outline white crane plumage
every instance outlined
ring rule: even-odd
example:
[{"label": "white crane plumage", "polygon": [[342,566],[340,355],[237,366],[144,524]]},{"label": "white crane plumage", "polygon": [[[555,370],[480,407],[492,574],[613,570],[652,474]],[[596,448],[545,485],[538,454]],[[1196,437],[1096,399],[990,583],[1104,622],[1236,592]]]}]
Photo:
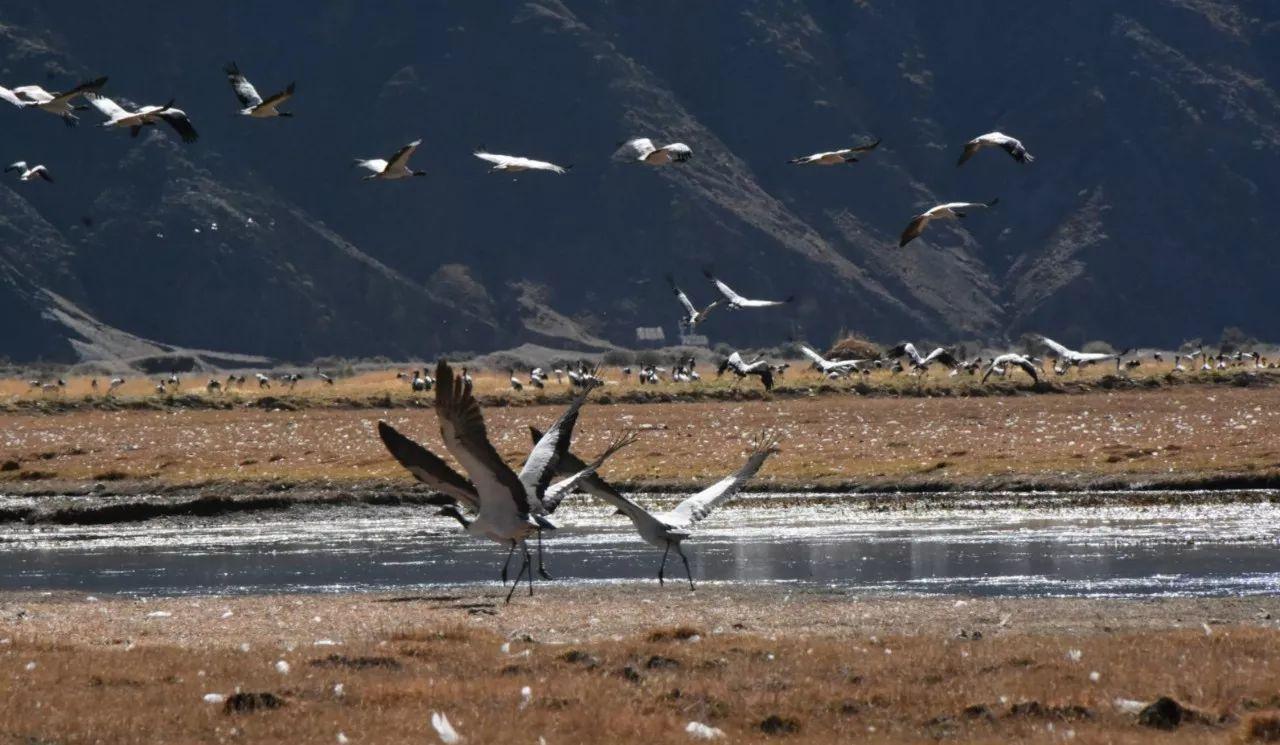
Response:
[{"label": "white crane plumage", "polygon": [[224,70],[235,94],[242,107],[239,113],[244,116],[255,118],[292,117],[293,113],[280,111],[278,107],[293,96],[295,89],[295,83],[291,81],[284,90],[263,99],[256,89],[239,70],[234,60]]},{"label": "white crane plumage", "polygon": [[711,281],[724,298],[730,310],[737,310],[757,308],[775,307],[787,304],[794,300],[794,295],[782,300],[766,300],[750,299],[743,297],[722,281],[717,278],[710,270],[704,270],[704,276]]},{"label": "white crane plumage", "polygon": [[1127,349],[1118,353],[1093,353],[1081,352],[1069,349],[1063,345],[1047,337],[1041,336],[1042,342],[1057,355],[1060,363],[1068,366],[1081,367],[1109,360],[1115,360],[1118,369],[1121,363],[1121,358],[1130,351]]},{"label": "white crane plumage", "polygon": [[956,202],[939,204],[914,217],[903,232],[900,238],[899,247],[903,247],[922,234],[926,227],[934,220],[963,218],[967,216],[966,210],[992,207],[999,203],[998,198],[987,202],[970,203],[966,202]]},{"label": "white crane plumage", "polygon": [[4,173],[15,172],[19,174],[19,179],[25,182],[40,178],[52,183],[54,180],[44,165],[36,165],[29,168],[26,161],[18,161],[4,168]]},{"label": "white crane plumage", "polygon": [[787,163],[802,165],[835,165],[856,163],[859,159],[858,155],[872,151],[882,142],[878,137],[874,142],[854,147],[816,153],[791,159]]},{"label": "white crane plumage", "polygon": [[683,163],[691,159],[693,155],[691,148],[683,143],[671,143],[657,148],[650,138],[636,138],[621,143],[613,155],[614,159],[626,162],[642,163],[648,165],[659,166],[674,163]]},{"label": "white crane plumage", "polygon": [[[769,456],[780,451],[776,436],[769,432],[764,432],[757,439],[744,465],[736,471],[707,488],[685,499],[674,508],[664,512],[651,512],[620,493],[594,472],[581,480],[583,490],[611,505],[630,519],[643,540],[664,551],[658,574],[659,583],[664,584],[664,569],[670,552],[673,548],[686,567],[690,589],[695,589],[689,563],[681,548],[681,543],[691,535],[691,529],[718,507],[740,492],[744,485],[755,476]],[[565,452],[558,465],[562,473],[578,470],[585,464],[571,452]],[[541,435],[536,429],[530,428],[531,435],[537,440]]]},{"label": "white crane plumage", "polygon": [[545,171],[564,175],[573,165],[563,167],[553,163],[517,156],[490,153],[480,149],[473,153],[475,157],[492,164],[491,172],[517,173],[527,171]]},{"label": "white crane plumage", "polygon": [[72,103],[76,97],[89,92],[95,92],[105,85],[108,79],[104,76],[90,81],[84,82],[67,91],[61,92],[50,92],[37,85],[18,86],[11,90],[0,86],[0,98],[20,108],[35,108],[59,116],[67,126],[76,126],[78,119],[73,112],[77,109]]},{"label": "white crane plumage", "polygon": [[162,106],[145,106],[131,112],[125,109],[111,99],[92,92],[86,92],[83,97],[107,119],[101,126],[107,128],[125,128],[130,130],[131,136],[136,137],[144,126],[153,126],[162,119],[175,130],[185,143],[193,143],[198,139],[198,135],[185,111],[173,107],[173,100]]},{"label": "white crane plumage", "polygon": [[1014,353],[1010,353],[997,356],[991,362],[984,374],[982,380],[984,384],[993,373],[1003,376],[1010,366],[1015,366],[1021,368],[1031,377],[1034,383],[1039,383],[1038,370],[1034,362],[1028,357]]},{"label": "white crane plumage", "polygon": [[967,142],[962,154],[957,163],[957,167],[961,166],[983,148],[998,147],[1004,150],[1015,160],[1020,163],[1028,164],[1034,161],[1034,157],[1026,150],[1021,141],[997,131],[993,131],[975,138]]},{"label": "white crane plumage", "polygon": [[913,369],[922,370],[927,370],[929,366],[936,362],[953,369],[960,363],[947,349],[940,347],[936,348],[927,355],[921,355],[915,346],[909,342],[903,342],[887,351],[885,356],[889,358],[897,358],[905,356],[910,359]]},{"label": "white crane plumage", "polygon": [[695,330],[698,324],[705,320],[710,312],[725,302],[723,299],[714,301],[700,310],[694,306],[688,297],[676,284],[673,276],[668,274],[667,279],[674,294],[685,310],[682,325],[691,333]]},{"label": "white crane plumage", "polygon": [[857,371],[864,360],[854,360],[834,361],[828,360],[809,347],[801,345],[799,350],[807,358],[826,376],[843,376]]},{"label": "white crane plumage", "polygon": [[419,139],[409,143],[398,150],[389,160],[383,159],[355,159],[353,166],[363,168],[371,172],[362,180],[392,180],[415,176],[424,176],[427,172],[413,170],[408,167],[408,160],[423,140]]},{"label": "white crane plumage", "polygon": [[727,371],[733,372],[737,379],[734,384],[735,386],[743,379],[749,376],[758,376],[766,391],[772,390],[774,379],[772,366],[765,359],[757,359],[750,363],[746,363],[739,352],[734,351],[722,362],[717,371],[718,376],[722,375]]}]

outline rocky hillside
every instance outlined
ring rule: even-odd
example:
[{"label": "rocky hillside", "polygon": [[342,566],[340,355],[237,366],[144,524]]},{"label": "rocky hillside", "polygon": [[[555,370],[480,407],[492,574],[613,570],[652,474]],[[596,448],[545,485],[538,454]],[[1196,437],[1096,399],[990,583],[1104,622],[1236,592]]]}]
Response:
[{"label": "rocky hillside", "polygon": [[[57,183],[0,182],[0,355],[18,361],[141,356],[160,350],[220,350],[301,361],[324,355],[416,357],[529,343],[584,349],[634,342],[634,327],[661,325],[674,335],[677,310],[661,277],[672,271],[697,303],[712,299],[700,269],[710,265],[745,295],[798,297],[786,310],[713,315],[703,329],[716,342],[765,345],[803,337],[821,344],[846,327],[880,339],[999,340],[1038,330],[1072,344],[1103,337],[1117,344],[1172,344],[1233,326],[1275,338],[1271,201],[1280,191],[1280,8],[1258,0],[1158,0],[1132,4],[971,2],[961,11],[939,13],[935,2],[888,0],[713,3],[548,0],[502,3],[357,3],[317,0],[304,11],[281,4],[65,3],[0,7],[0,83],[65,88],[89,76],[110,75],[105,94],[143,104],[178,100],[202,135],[189,146],[161,126],[138,136],[97,129],[97,111],[72,130],[43,112],[1,108],[4,160],[47,163]],[[233,58],[265,94],[297,80],[292,119],[243,120],[220,68]],[[1001,205],[898,249],[896,237],[913,214],[937,201],[995,198]],[[609,162],[616,141],[636,135],[687,142],[697,155],[683,167],[648,169]],[[401,183],[364,183],[349,166],[353,157],[383,157],[418,136],[425,141],[414,162],[429,175]],[[478,146],[575,165],[568,175],[493,176],[469,151]],[[963,141],[996,127],[1021,137],[1038,159],[1022,167],[997,150],[955,168]],[[875,138],[885,143],[857,165],[805,169],[785,164],[788,157]]]}]

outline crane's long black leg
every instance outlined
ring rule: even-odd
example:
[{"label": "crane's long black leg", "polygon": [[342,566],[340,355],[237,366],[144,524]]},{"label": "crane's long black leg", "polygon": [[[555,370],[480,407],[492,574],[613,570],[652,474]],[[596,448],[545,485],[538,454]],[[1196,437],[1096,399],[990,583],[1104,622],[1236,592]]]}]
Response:
[{"label": "crane's long black leg", "polygon": [[508,578],[508,569],[510,560],[517,546],[517,542],[513,540],[511,543],[511,547],[504,563],[501,573],[501,579],[504,586]]},{"label": "crane's long black leg", "polygon": [[534,593],[534,574],[531,556],[526,542],[523,541],[525,558],[524,562],[528,569],[528,574],[527,574],[529,590],[529,595],[532,597]]},{"label": "crane's long black leg", "polygon": [[664,586],[664,573],[665,565],[671,546],[670,541],[667,541],[662,560],[659,570],[658,575],[660,586]]},{"label": "crane's long black leg", "polygon": [[520,571],[510,589],[506,598],[505,602],[509,604],[518,585],[526,570],[531,571],[527,553],[525,559],[522,563]]},{"label": "crane's long black leg", "polygon": [[689,584],[691,591],[696,589],[692,579],[690,565],[679,544],[677,544],[676,547],[677,552],[684,564],[689,582]]},{"label": "crane's long black leg", "polygon": [[542,539],[542,531],[538,529],[538,573],[543,579],[550,580],[555,578],[545,569],[544,562]]}]

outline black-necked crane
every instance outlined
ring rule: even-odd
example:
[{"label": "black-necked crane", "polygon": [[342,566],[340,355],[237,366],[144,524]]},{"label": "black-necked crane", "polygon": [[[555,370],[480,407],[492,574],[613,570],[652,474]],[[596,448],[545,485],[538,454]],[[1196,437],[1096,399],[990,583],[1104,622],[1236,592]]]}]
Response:
[{"label": "black-necked crane", "polygon": [[560,166],[554,163],[517,156],[490,153],[478,148],[473,154],[477,158],[492,164],[490,172],[515,173],[530,171],[544,171],[564,175],[572,166]]},{"label": "black-necked crane", "polygon": [[955,202],[939,204],[914,217],[905,229],[900,237],[899,247],[903,247],[922,234],[927,226],[934,220],[947,219],[957,219],[966,218],[968,210],[994,207],[1000,200],[996,198],[986,202]]},{"label": "black-necked crane", "polygon": [[278,107],[293,96],[295,89],[295,83],[291,81],[284,90],[263,99],[251,82],[242,74],[235,62],[231,62],[224,68],[231,86],[241,106],[240,115],[255,118],[292,117],[293,113],[280,111]]},{"label": "black-necked crane", "polygon": [[113,395],[116,390],[125,384],[125,378],[121,377],[113,377],[109,382],[106,393],[107,397]]},{"label": "black-necked crane", "polygon": [[924,372],[935,362],[943,365],[953,370],[959,363],[952,353],[942,347],[935,348],[927,355],[921,355],[914,345],[909,342],[902,342],[885,353],[885,357],[890,358],[906,357],[910,360],[913,370]]},{"label": "black-necked crane", "polygon": [[262,373],[255,373],[255,378],[257,381],[260,389],[267,389],[271,388],[271,382],[269,377]]},{"label": "black-necked crane", "polygon": [[1067,367],[1074,367],[1079,368],[1104,361],[1115,360],[1117,370],[1120,369],[1122,357],[1131,351],[1127,349],[1118,353],[1086,352],[1081,352],[1069,349],[1063,345],[1047,337],[1041,336],[1042,342],[1058,356],[1059,363]]},{"label": "black-necked crane", "polygon": [[874,142],[854,147],[838,149],[831,151],[819,152],[795,158],[789,160],[788,164],[809,165],[822,165],[826,166],[856,163],[861,155],[875,149],[882,142],[878,137]]},{"label": "black-necked crane", "polygon": [[[780,451],[776,436],[766,431],[756,441],[744,465],[736,471],[707,488],[683,500],[673,509],[663,512],[651,512],[620,493],[593,471],[580,482],[583,490],[611,505],[631,520],[641,538],[648,543],[664,551],[658,574],[660,585],[664,583],[664,570],[670,551],[675,550],[685,566],[690,588],[694,589],[691,569],[687,558],[681,548],[682,542],[691,535],[692,528],[718,507],[740,492],[746,483],[755,476],[769,456]],[[561,458],[559,468],[562,473],[575,471],[585,464],[571,452],[566,452]],[[536,429],[529,428],[535,440],[543,436]]]},{"label": "black-necked crane", "polygon": [[[611,445],[595,464],[553,485],[551,479],[562,455],[567,451],[578,413],[591,391],[581,392],[530,452],[519,476],[505,463],[489,441],[481,409],[473,394],[471,385],[455,374],[445,361],[437,364],[436,410],[443,442],[471,478],[466,479],[425,448],[400,434],[384,421],[378,424],[379,435],[395,459],[420,480],[441,493],[442,514],[456,519],[470,535],[511,547],[501,573],[505,584],[507,564],[517,547],[524,548],[524,560],[511,593],[527,570],[532,594],[533,570],[526,541],[531,534],[556,527],[547,517],[566,493],[614,453],[634,441],[634,434],[620,439]],[[466,506],[477,514],[470,520],[455,508],[458,503]],[[539,571],[547,576],[539,559]]]},{"label": "black-necked crane", "polygon": [[774,379],[772,367],[765,359],[757,359],[750,363],[745,363],[739,352],[733,351],[720,365],[717,371],[717,377],[721,376],[728,370],[736,376],[734,387],[748,376],[755,376],[759,378],[766,391],[772,390]]},{"label": "black-necked crane", "polygon": [[422,141],[420,139],[411,142],[401,148],[389,159],[357,159],[353,162],[354,166],[367,170],[371,173],[362,180],[393,180],[416,176],[426,176],[426,171],[413,170],[408,167],[408,161]]},{"label": "black-necked crane", "polygon": [[723,299],[717,300],[701,309],[696,308],[687,296],[676,284],[673,276],[668,274],[667,279],[674,294],[686,312],[681,321],[682,326],[687,329],[689,333],[693,333],[699,323],[705,320],[710,312],[725,302]]},{"label": "black-necked crane", "polygon": [[198,138],[198,134],[184,111],[173,107],[173,100],[162,106],[149,105],[141,107],[134,111],[128,111],[113,100],[92,92],[86,92],[83,97],[107,119],[101,126],[105,128],[120,128],[129,129],[131,136],[136,137],[145,126],[154,126],[162,119],[177,132],[185,143],[194,143]]},{"label": "black-necked crane", "polygon": [[725,283],[717,278],[710,269],[703,269],[704,276],[711,281],[723,297],[730,310],[752,309],[781,306],[794,301],[794,295],[782,300],[767,300],[749,299],[739,294]]},{"label": "black-necked crane", "polygon": [[19,180],[26,182],[39,178],[51,183],[54,181],[47,168],[43,165],[28,166],[27,161],[17,161],[7,166],[4,170],[5,173],[14,172],[18,173]]},{"label": "black-necked crane", "polygon": [[961,166],[982,149],[992,147],[998,147],[1004,150],[1016,161],[1023,164],[1028,164],[1034,161],[1034,157],[1028,152],[1021,141],[998,131],[994,131],[975,138],[966,143],[962,154],[957,163],[957,167]]},{"label": "black-necked crane", "polygon": [[691,148],[685,144],[677,142],[657,147],[650,138],[635,138],[621,143],[612,158],[625,162],[642,163],[647,165],[660,166],[675,163],[683,163],[691,159],[693,155]]},{"label": "black-necked crane", "polygon": [[513,391],[519,392],[523,390],[523,384],[516,375],[513,368],[510,372],[510,377],[509,379],[510,385]]},{"label": "black-necked crane", "polygon": [[1034,383],[1039,383],[1038,369],[1032,360],[1026,356],[1014,353],[1009,353],[996,356],[991,362],[984,374],[982,380],[983,384],[993,374],[1004,376],[1011,367],[1019,367],[1030,376]]},{"label": "black-necked crane", "polygon": [[67,91],[61,92],[50,92],[37,85],[20,86],[10,89],[0,87],[0,98],[20,108],[35,108],[60,117],[67,126],[72,127],[78,123],[78,117],[73,113],[78,109],[72,103],[77,96],[98,91],[108,80],[106,76],[84,82]]},{"label": "black-necked crane", "polygon": [[211,394],[220,392],[222,389],[222,384],[215,378],[210,378],[206,384],[206,392]]},{"label": "black-necked crane", "polygon": [[812,362],[813,366],[819,370],[826,377],[837,377],[846,376],[858,370],[865,360],[852,360],[834,361],[828,360],[812,349],[804,345],[800,345],[800,352]]}]

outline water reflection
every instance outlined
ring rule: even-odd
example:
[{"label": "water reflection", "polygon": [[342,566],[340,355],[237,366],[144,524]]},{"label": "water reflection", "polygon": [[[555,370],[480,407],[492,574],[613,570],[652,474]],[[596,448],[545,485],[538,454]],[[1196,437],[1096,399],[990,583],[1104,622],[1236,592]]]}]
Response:
[{"label": "water reflection", "polygon": [[[777,499],[753,499],[745,506],[719,513],[685,546],[698,581],[786,582],[858,592],[1038,596],[1121,596],[1280,593],[1280,506],[1269,504],[1188,506],[879,511],[835,501],[798,507]],[[496,581],[504,553],[494,545],[475,542],[425,511],[411,508],[336,508],[267,513],[196,522],[168,521],[91,528],[7,526],[0,530],[0,589],[45,590],[61,589],[146,594],[371,590]],[[655,579],[660,554],[631,534],[630,523],[600,508],[579,507],[560,516],[565,528],[546,540],[549,569],[562,581],[588,582]],[[683,578],[679,566],[669,564],[668,578]]]}]

